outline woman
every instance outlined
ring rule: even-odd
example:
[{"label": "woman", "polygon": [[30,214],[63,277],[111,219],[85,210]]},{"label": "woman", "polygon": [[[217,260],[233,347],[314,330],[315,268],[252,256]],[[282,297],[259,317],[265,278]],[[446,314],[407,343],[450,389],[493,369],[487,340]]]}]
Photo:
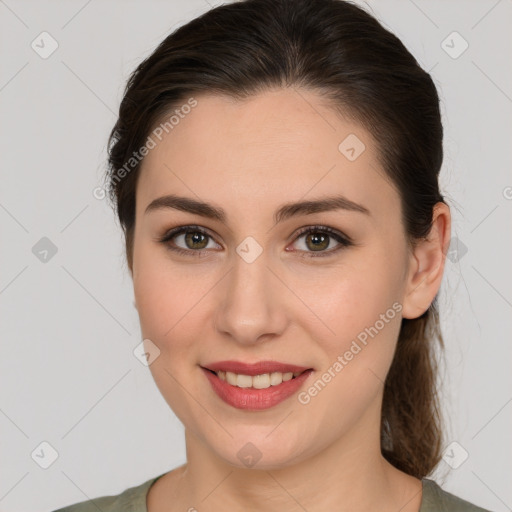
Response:
[{"label": "woman", "polygon": [[450,239],[450,211],[439,190],[438,178],[443,156],[439,99],[432,80],[398,39],[361,8],[341,0],[246,0],[216,8],[176,30],[138,67],[129,80],[110,142],[108,184],[124,233],[147,362],[161,394],[185,426],[187,463],[115,496],[106,496],[64,508],[59,511],[238,511],[335,510],[423,512],[439,510],[481,511],[485,510],[445,491],[427,477],[441,460],[442,425],[435,386],[437,341],[442,345],[436,301]]}]

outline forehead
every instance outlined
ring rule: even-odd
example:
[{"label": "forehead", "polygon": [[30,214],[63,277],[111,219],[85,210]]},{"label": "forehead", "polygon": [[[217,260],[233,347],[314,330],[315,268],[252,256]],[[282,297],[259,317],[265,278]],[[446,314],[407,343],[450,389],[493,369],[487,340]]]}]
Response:
[{"label": "forehead", "polygon": [[161,134],[160,139],[153,137],[156,143],[143,160],[137,187],[137,215],[142,215],[145,207],[156,197],[171,193],[196,197],[225,205],[226,210],[260,209],[263,205],[279,205],[287,201],[317,197],[338,192],[352,200],[364,204],[381,203],[383,208],[396,206],[397,194],[379,165],[377,149],[371,135],[357,122],[342,117],[325,103],[318,93],[301,89],[287,88],[260,93],[242,101],[219,95],[199,95],[194,97],[197,103],[194,107],[183,111],[174,124]]}]

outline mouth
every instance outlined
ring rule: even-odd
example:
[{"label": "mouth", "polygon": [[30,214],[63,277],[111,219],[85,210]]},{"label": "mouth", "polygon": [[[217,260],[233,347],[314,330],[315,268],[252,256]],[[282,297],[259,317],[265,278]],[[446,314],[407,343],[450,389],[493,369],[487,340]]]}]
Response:
[{"label": "mouth", "polygon": [[[244,373],[237,373],[227,370],[214,368],[201,366],[200,367],[215,394],[225,403],[235,408],[250,411],[262,411],[276,406],[291,397],[310,381],[310,377],[314,369],[289,365],[281,365],[282,369],[290,370],[292,367],[294,371],[281,372],[277,371],[262,373],[257,365],[249,369],[245,366]],[[233,366],[222,364],[224,368]]]},{"label": "mouth", "polygon": [[266,389],[270,387],[278,386],[285,382],[296,379],[306,372],[313,371],[313,368],[271,361],[263,361],[251,364],[234,361],[223,361],[214,363],[200,367],[209,372],[215,375],[222,381],[239,388]]},{"label": "mouth", "polygon": [[256,375],[252,376],[219,370],[220,371],[214,371],[207,368],[202,368],[204,369],[212,374],[217,376],[220,380],[224,381],[233,386],[244,388],[265,389],[272,386],[277,386],[287,381],[292,380],[298,377],[308,370],[304,370],[304,372],[275,372]]}]

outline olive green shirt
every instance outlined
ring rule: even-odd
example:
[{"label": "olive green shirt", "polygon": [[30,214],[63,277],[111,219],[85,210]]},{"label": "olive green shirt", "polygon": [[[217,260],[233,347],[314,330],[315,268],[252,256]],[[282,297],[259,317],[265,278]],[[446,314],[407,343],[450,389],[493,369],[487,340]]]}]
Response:
[{"label": "olive green shirt", "polygon": [[[147,512],[146,499],[149,489],[154,482],[166,473],[152,478],[143,483],[138,486],[132,487],[117,495],[104,496],[81,502],[59,509],[53,512]],[[454,495],[444,490],[434,481],[429,479],[422,478],[423,492],[421,506],[419,512],[491,512],[488,510],[477,506]]]}]

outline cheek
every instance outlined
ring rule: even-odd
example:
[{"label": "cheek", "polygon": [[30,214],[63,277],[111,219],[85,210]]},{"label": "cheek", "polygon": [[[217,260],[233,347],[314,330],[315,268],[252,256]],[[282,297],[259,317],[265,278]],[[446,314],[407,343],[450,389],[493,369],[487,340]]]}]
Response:
[{"label": "cheek", "polygon": [[134,254],[134,270],[133,279],[134,293],[143,336],[150,339],[159,346],[184,312],[182,312],[184,295],[190,292],[190,285],[186,287],[179,273],[174,269],[165,256],[165,252],[158,248],[153,247],[150,243],[136,243]]},{"label": "cheek", "polygon": [[198,267],[185,272],[176,265],[172,265],[164,256],[148,253],[146,259],[140,258],[138,271],[134,280],[134,291],[143,338],[148,338],[157,346],[164,358],[174,371],[180,371],[182,362],[192,358],[198,339],[212,335],[205,333],[208,317],[212,316],[211,296],[210,292],[215,283],[208,271],[201,273]]},{"label": "cheek", "polygon": [[[312,270],[309,276],[305,274],[297,284],[303,290],[305,301],[334,333],[334,335],[350,332],[371,325],[397,301],[401,299],[401,290],[399,265],[395,264],[395,268],[376,254],[373,258],[362,258],[352,264],[335,269],[318,271]],[[314,286],[309,285],[314,282]]]},{"label": "cheek", "polygon": [[378,408],[373,408],[369,405],[377,402],[383,389],[385,380],[393,359],[401,322],[401,305],[397,298],[396,290],[384,279],[376,280],[374,274],[364,273],[355,273],[336,284],[323,287],[329,291],[322,296],[318,294],[314,302],[319,315],[330,330],[322,329],[323,335],[314,339],[324,355],[317,377],[299,398],[299,403],[304,404],[310,415],[324,418],[325,423],[331,426],[333,431],[340,432],[345,430],[368,410],[373,414]]},{"label": "cheek", "polygon": [[154,255],[149,260],[149,255],[147,260],[139,259],[139,271],[134,282],[134,291],[143,339],[149,339],[159,349],[159,354],[149,366],[153,379],[165,401],[183,423],[187,425],[193,424],[194,410],[197,415],[197,404],[190,398],[198,394],[192,384],[200,379],[191,372],[200,370],[184,363],[192,358],[193,339],[197,340],[200,335],[197,319],[194,314],[200,311],[200,299],[207,291],[207,287],[198,280],[192,281],[173,269],[169,263]]},{"label": "cheek", "polygon": [[148,338],[158,345],[160,344],[158,341],[167,330],[172,327],[172,319],[168,312],[173,310],[172,295],[168,293],[166,285],[159,279],[157,270],[153,267],[145,267],[143,271],[138,274],[136,282],[134,279],[134,293],[138,311],[142,333],[144,338]]},{"label": "cheek", "polygon": [[[386,259],[383,251],[375,251],[372,258],[360,258],[357,262],[338,271],[315,276],[315,289],[309,293],[308,302],[322,321],[320,328],[322,334],[316,338],[323,348],[328,357],[327,366],[331,366],[337,360],[338,356],[342,356],[347,365],[355,369],[362,368],[373,371],[384,380],[393,356],[401,322],[401,297],[400,262]],[[309,332],[313,321],[318,325],[318,319],[310,321],[308,328]]]}]

